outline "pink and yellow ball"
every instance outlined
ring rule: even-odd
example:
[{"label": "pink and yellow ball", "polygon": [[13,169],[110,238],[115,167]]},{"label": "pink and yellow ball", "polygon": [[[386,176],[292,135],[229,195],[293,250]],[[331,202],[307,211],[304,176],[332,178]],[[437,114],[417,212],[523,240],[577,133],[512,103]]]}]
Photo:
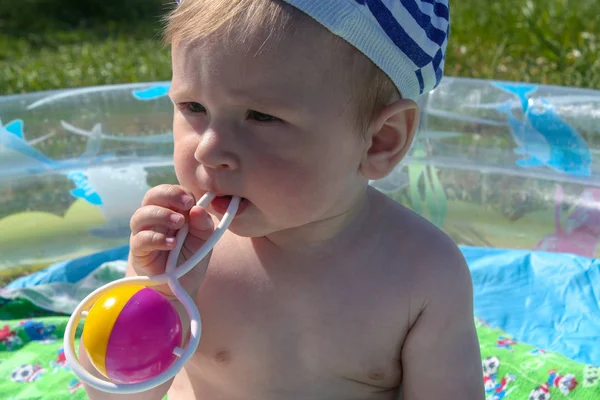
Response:
[{"label": "pink and yellow ball", "polygon": [[83,343],[89,359],[98,371],[115,383],[137,383],[155,377],[170,367],[175,360],[174,349],[182,344],[182,330],[180,318],[172,304],[161,294],[151,288],[135,285],[114,288],[97,300],[87,314],[82,334]]}]

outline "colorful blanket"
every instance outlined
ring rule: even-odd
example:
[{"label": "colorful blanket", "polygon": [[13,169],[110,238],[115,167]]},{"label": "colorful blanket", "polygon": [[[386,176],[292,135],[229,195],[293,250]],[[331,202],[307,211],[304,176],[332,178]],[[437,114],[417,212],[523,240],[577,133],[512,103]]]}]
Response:
[{"label": "colorful blanket", "polygon": [[[1,306],[3,310],[11,307],[14,314],[24,318],[6,320],[6,312],[0,321],[0,392],[5,400],[21,400],[88,399],[81,383],[67,365],[62,348],[62,339],[68,316],[46,315],[26,302],[12,303]],[[490,326],[483,320],[477,319],[476,324],[481,346],[486,400],[554,400],[561,399],[594,400],[600,399],[600,368],[575,362],[559,354],[545,351],[516,341],[501,330]]]},{"label": "colorful blanket", "polygon": [[[3,400],[31,400],[88,399],[80,381],[71,370],[66,362],[63,350],[63,336],[69,317],[39,309],[27,300],[12,300],[0,299],[0,391]],[[76,334],[75,346],[78,348],[82,324]],[[8,319],[11,315],[20,318],[16,319]]]},{"label": "colorful blanket", "polygon": [[486,394],[486,400],[548,400],[553,399],[596,400],[600,399],[600,367],[578,363],[558,353],[547,351],[524,343],[520,343],[500,329],[492,327],[482,319],[477,319],[476,324],[480,344]]}]

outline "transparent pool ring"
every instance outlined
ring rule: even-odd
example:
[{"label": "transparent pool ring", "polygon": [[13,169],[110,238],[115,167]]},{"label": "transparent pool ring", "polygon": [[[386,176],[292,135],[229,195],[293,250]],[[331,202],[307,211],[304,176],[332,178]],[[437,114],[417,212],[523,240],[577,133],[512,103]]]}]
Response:
[{"label": "transparent pool ring", "polygon": [[[421,115],[419,130],[407,157],[389,177],[370,184],[425,217],[451,236],[458,244],[485,247],[545,250],[598,257],[600,233],[600,165],[597,159],[600,148],[600,92],[573,88],[454,78],[445,78],[437,89],[420,99]],[[50,264],[127,244],[129,239],[129,219],[150,187],[163,183],[177,183],[173,168],[172,104],[167,96],[169,81],[137,84],[83,88],[0,97],[0,274],[18,274],[42,268]]]}]

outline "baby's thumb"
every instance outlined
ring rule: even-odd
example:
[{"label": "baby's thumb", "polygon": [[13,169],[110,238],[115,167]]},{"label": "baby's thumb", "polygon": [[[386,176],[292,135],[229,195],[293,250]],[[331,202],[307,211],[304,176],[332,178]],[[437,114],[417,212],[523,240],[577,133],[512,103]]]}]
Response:
[{"label": "baby's thumb", "polygon": [[[195,206],[189,211],[189,230],[185,239],[185,243],[182,249],[180,262],[191,259],[206,242],[214,231],[214,225],[211,217],[203,207]],[[211,252],[190,271],[180,282],[188,294],[194,298],[206,272],[208,266],[208,262]],[[198,268],[199,265],[204,267]]]},{"label": "baby's thumb", "polygon": [[196,242],[189,247],[193,248],[200,247],[202,243],[206,241],[210,237],[214,230],[214,224],[212,218],[205,209],[199,206],[195,206],[190,210],[189,217],[189,228],[188,239],[199,240],[200,243],[196,246]]}]

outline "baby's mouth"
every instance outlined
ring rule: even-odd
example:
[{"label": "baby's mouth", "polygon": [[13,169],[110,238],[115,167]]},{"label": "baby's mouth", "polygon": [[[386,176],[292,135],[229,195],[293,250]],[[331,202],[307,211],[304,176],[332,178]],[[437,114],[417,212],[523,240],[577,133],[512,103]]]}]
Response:
[{"label": "baby's mouth", "polygon": [[[232,195],[225,195],[221,196],[216,196],[211,203],[211,206],[214,211],[219,214],[225,214],[228,208],[233,197]],[[243,212],[249,205],[249,201],[245,198],[241,198],[236,215],[236,216]]]}]

